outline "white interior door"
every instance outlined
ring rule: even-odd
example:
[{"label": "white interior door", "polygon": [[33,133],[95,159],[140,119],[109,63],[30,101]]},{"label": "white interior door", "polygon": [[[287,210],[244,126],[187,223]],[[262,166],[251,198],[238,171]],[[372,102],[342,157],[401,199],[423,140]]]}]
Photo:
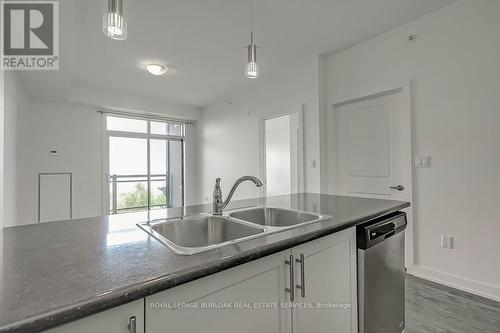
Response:
[{"label": "white interior door", "polygon": [[335,107],[336,136],[337,172],[336,193],[346,195],[399,200],[409,200],[407,195],[411,187],[411,167],[407,168],[410,147],[406,138],[409,133],[405,132],[404,120],[405,116],[402,104],[402,92],[399,92],[342,105]]},{"label": "white interior door", "polygon": [[[330,185],[333,189],[333,193],[343,195],[405,201],[412,202],[412,182],[411,115],[408,88],[404,88],[335,105],[333,109],[333,116],[331,120],[332,138],[331,150],[332,162],[335,172]],[[406,265],[410,272],[413,266],[413,244],[412,211],[406,209],[409,223],[406,234]]]}]

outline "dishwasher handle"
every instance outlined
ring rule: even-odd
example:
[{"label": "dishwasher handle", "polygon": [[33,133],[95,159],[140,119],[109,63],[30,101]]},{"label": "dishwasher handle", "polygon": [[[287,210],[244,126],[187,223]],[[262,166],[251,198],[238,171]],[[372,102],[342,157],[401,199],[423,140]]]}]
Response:
[{"label": "dishwasher handle", "polygon": [[372,241],[380,237],[387,238],[395,234],[395,230],[396,228],[395,224],[391,222],[392,223],[385,224],[379,227],[370,230],[369,233],[369,240]]}]

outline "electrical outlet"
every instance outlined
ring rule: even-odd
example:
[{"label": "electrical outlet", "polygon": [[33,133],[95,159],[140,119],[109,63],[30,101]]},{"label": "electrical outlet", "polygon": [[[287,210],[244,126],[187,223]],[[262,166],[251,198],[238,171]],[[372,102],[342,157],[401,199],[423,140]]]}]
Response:
[{"label": "electrical outlet", "polygon": [[453,249],[454,242],[453,242],[454,240],[452,236],[442,235],[441,236],[441,247],[445,249]]}]

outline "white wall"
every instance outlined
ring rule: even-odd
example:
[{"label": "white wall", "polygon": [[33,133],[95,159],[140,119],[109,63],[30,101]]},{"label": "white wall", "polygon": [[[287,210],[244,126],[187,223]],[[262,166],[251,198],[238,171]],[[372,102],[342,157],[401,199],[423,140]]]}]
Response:
[{"label": "white wall", "polygon": [[176,119],[191,120],[198,120],[201,115],[201,107],[174,103],[164,100],[158,100],[120,93],[109,90],[104,91],[78,86],[71,86],[71,101],[75,103],[86,105],[93,107],[122,110],[143,113],[155,113],[169,116]]},{"label": "white wall", "polygon": [[0,69],[0,230],[3,226],[4,218],[4,71]]},{"label": "white wall", "polygon": [[[95,177],[99,160],[90,151],[98,151],[100,146],[99,131],[100,125],[92,123],[93,118],[98,118],[97,112],[85,112],[81,107],[34,102],[29,100],[22,85],[15,72],[5,71],[5,117],[4,122],[5,134],[3,147],[4,151],[4,169],[2,174],[5,181],[3,186],[4,192],[3,226],[37,222],[37,172],[74,172],[75,180],[75,198],[74,213],[75,217],[100,215],[100,190],[96,191],[96,184],[99,180]],[[48,152],[51,147],[59,148],[63,153],[59,158],[49,157]],[[95,200],[99,203],[96,207]]]},{"label": "white wall", "polygon": [[[39,172],[71,172],[73,176],[73,218],[101,215],[102,209],[102,115],[98,113],[94,109],[72,104],[60,104],[32,101],[29,110],[18,119],[21,130],[18,143],[17,204],[18,208],[17,221],[10,224],[18,224],[33,223],[37,221],[37,176]],[[50,156],[48,151],[53,148],[60,150],[60,156]]]},{"label": "white wall", "polygon": [[17,199],[18,187],[16,182],[19,171],[17,167],[17,160],[18,144],[20,133],[19,117],[27,111],[29,107],[29,101],[22,86],[19,81],[15,72],[5,70],[4,75],[4,96],[5,100],[4,109],[4,185],[4,212],[3,216],[4,220],[4,226],[11,225],[17,220],[18,204]]},{"label": "white wall", "polygon": [[[500,31],[500,2],[496,0],[467,1],[463,0],[354,47],[325,58],[323,69],[326,75],[324,92],[329,102],[346,100],[398,87],[402,82],[412,80],[414,147],[416,154],[432,156],[432,167],[428,169],[416,169],[415,190],[415,247],[416,261],[415,274],[473,291],[500,300],[500,269],[498,254],[500,223],[498,204],[500,196],[500,156],[499,152],[500,132],[500,44],[498,38]],[[440,248],[440,234],[455,236],[455,250],[446,250]],[[407,37],[414,32],[417,36],[416,42],[408,44]]]},{"label": "white wall", "polygon": [[[311,57],[289,71],[283,72],[281,76],[270,78],[263,77],[224,99],[205,108],[197,126],[200,154],[200,178],[201,183],[200,200],[205,202],[210,201],[216,177],[222,177],[222,189],[226,194],[236,179],[243,175],[260,175],[261,170],[259,132],[259,120],[274,115],[295,111],[297,106],[302,104],[304,108],[304,119],[305,175],[304,186],[306,191],[319,192],[320,188],[319,151],[318,65],[317,57]],[[235,198],[246,198],[259,196],[261,192],[252,184],[243,184],[235,194]],[[316,160],[317,164],[315,168],[310,167],[312,160]]]}]

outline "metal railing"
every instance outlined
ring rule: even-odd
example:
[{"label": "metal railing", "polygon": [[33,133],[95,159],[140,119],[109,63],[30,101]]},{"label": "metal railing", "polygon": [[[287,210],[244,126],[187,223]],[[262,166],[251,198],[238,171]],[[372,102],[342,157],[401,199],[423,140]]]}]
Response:
[{"label": "metal railing", "polygon": [[[110,214],[116,214],[125,211],[131,211],[145,209],[149,210],[149,209],[157,207],[170,207],[169,203],[168,182],[169,181],[168,174],[154,174],[150,175],[109,175],[108,180],[111,185],[111,201]],[[142,205],[118,208],[118,185],[121,183],[146,183],[147,203],[146,205]],[[165,196],[165,203],[157,204],[152,204],[151,185],[152,182],[161,182],[162,180],[166,185],[158,188]]]}]

